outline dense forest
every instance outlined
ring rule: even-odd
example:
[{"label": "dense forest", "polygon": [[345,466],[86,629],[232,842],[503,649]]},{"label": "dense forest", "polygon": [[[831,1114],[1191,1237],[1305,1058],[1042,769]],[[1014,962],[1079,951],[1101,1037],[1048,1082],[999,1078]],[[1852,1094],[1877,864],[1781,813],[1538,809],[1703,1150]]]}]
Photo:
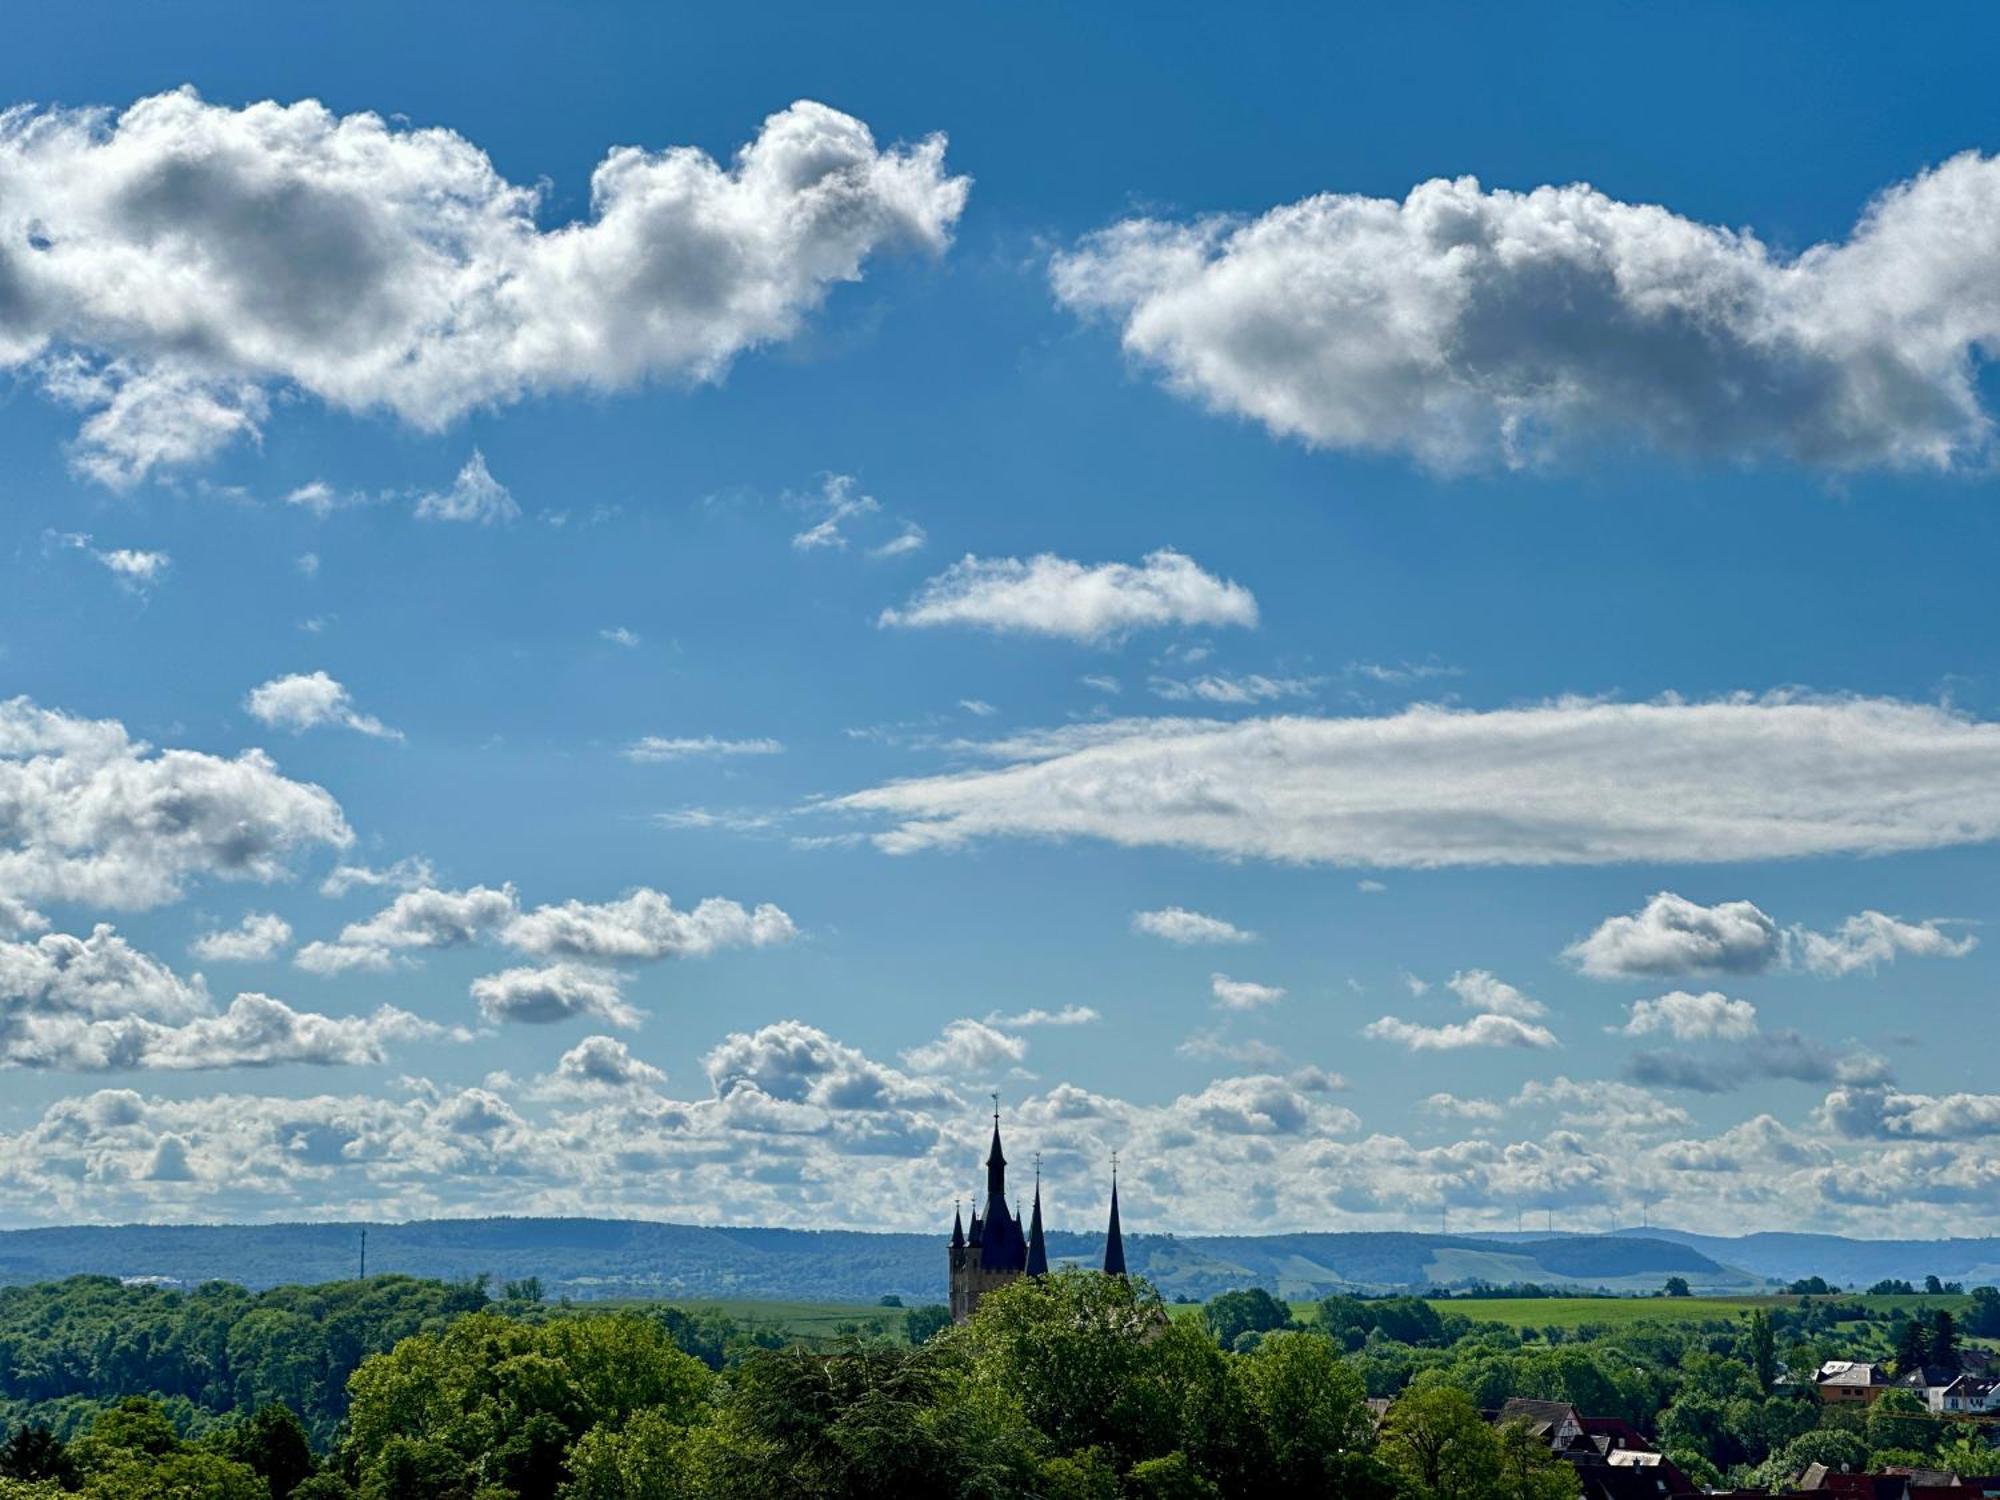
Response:
[{"label": "dense forest", "polygon": [[899,1312],[898,1337],[845,1337],[804,1345],[664,1305],[612,1308],[545,1304],[535,1284],[435,1283],[396,1277],[253,1293],[219,1283],[186,1293],[87,1277],[0,1294],[0,1497],[263,1500],[691,1500],[902,1495],[1087,1497],[1336,1495],[1397,1500],[1549,1500],[1577,1493],[1576,1472],[1525,1430],[1484,1418],[1513,1396],[1553,1400],[1632,1425],[1701,1483],[1785,1484],[1813,1460],[1854,1468],[1920,1461],[1970,1474],[2000,1467],[1974,1423],[1933,1418],[1907,1393],[1892,1392],[1864,1411],[1823,1407],[1792,1374],[1831,1358],[1949,1361],[1972,1339],[2000,1336],[2000,1295],[1981,1287],[1950,1312],[1888,1317],[1851,1298],[1802,1298],[1734,1317],[1523,1331],[1467,1318],[1448,1301],[1336,1296],[1301,1311],[1255,1289],[1176,1309],[1144,1283],[1069,1270],[992,1293],[971,1323],[954,1329],[934,1306]]}]

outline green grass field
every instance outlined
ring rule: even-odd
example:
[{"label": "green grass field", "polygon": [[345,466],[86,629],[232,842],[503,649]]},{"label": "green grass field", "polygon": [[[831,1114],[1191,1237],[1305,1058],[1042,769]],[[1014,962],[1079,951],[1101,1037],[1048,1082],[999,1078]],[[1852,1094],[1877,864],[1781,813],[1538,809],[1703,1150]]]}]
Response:
[{"label": "green grass field", "polygon": [[[1432,1302],[1440,1312],[1527,1329],[1551,1327],[1572,1328],[1588,1324],[1619,1326],[1640,1323],[1694,1322],[1738,1318],[1759,1307],[1796,1305],[1798,1298],[1787,1295],[1768,1296],[1660,1298],[1597,1298],[1451,1299]],[[1927,1311],[1942,1307],[1958,1315],[1970,1299],[1960,1295],[1839,1296],[1823,1300],[1862,1305],[1878,1317],[1898,1310]]]},{"label": "green grass field", "polygon": [[747,1330],[776,1330],[788,1336],[811,1338],[835,1338],[845,1331],[857,1331],[866,1336],[886,1335],[899,1338],[903,1335],[905,1308],[885,1308],[875,1304],[837,1304],[806,1302],[739,1300],[681,1301],[677,1299],[675,1304],[694,1312],[720,1313]]},{"label": "green grass field", "polygon": [[[1796,1305],[1797,1297],[1782,1295],[1677,1298],[1649,1297],[1460,1298],[1431,1301],[1440,1312],[1532,1331],[1550,1327],[1571,1329],[1591,1323],[1616,1327],[1645,1323],[1677,1323],[1740,1319],[1755,1308]],[[839,1304],[796,1301],[671,1299],[689,1311],[721,1313],[746,1329],[774,1330],[789,1337],[829,1340],[854,1331],[868,1337],[903,1337],[905,1309],[868,1304]],[[1863,1305],[1877,1318],[1899,1311],[1927,1311],[1942,1307],[1959,1314],[1970,1299],[1957,1295],[1869,1296],[1854,1294],[1824,1300]],[[1307,1301],[1290,1304],[1301,1323],[1311,1323],[1318,1304]],[[1174,1317],[1200,1317],[1202,1305],[1170,1304]]]}]

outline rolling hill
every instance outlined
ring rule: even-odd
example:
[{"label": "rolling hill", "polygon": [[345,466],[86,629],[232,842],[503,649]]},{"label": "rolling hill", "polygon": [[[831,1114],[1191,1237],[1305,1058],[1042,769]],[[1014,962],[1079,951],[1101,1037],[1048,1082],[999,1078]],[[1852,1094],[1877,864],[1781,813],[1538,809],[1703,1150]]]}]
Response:
[{"label": "rolling hill", "polygon": [[[21,1284],[84,1272],[190,1283],[222,1278],[255,1287],[343,1278],[356,1273],[362,1228],[367,1228],[368,1269],[451,1279],[487,1274],[500,1281],[536,1275],[551,1294],[581,1299],[632,1296],[867,1301],[892,1292],[908,1301],[939,1301],[944,1293],[945,1245],[942,1236],[755,1228],[719,1228],[624,1220],[519,1218],[416,1221],[398,1224],[136,1225],[0,1231],[0,1284]],[[1296,1299],[1345,1290],[1384,1291],[1529,1281],[1575,1288],[1650,1293],[1669,1275],[1684,1275],[1698,1292],[1745,1292],[1763,1289],[1760,1277],[1718,1261],[1697,1247],[1663,1238],[1563,1236],[1515,1241],[1411,1233],[1310,1233],[1266,1236],[1128,1235],[1128,1262],[1168,1295],[1198,1298],[1253,1284]],[[1058,1231],[1048,1237],[1052,1260],[1092,1265],[1102,1253],[1102,1235]]]},{"label": "rolling hill", "polygon": [[1623,1230],[1621,1236],[1669,1240],[1765,1277],[1784,1282],[1817,1275],[1836,1285],[1862,1288],[1886,1277],[1920,1282],[1928,1274],[1970,1285],[2000,1283],[2000,1237],[1965,1237],[1940,1240],[1863,1240],[1828,1234],[1760,1233],[1737,1237],[1709,1236],[1655,1228]]}]

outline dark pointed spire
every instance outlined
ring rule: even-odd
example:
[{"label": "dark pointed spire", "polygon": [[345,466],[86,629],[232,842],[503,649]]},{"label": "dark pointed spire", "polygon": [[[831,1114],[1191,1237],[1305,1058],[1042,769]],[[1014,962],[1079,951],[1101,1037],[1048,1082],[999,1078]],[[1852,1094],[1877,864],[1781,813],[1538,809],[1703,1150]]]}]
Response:
[{"label": "dark pointed spire", "polygon": [[955,1200],[954,1211],[954,1226],[951,1243],[954,1249],[962,1249],[966,1243],[962,1217],[959,1205]]},{"label": "dark pointed spire", "polygon": [[990,1220],[994,1215],[997,1206],[1004,1203],[1006,1161],[1001,1141],[999,1118],[998,1097],[997,1092],[994,1096],[993,1129],[990,1149],[986,1164],[988,1173],[988,1194],[987,1215]]},{"label": "dark pointed spire", "polygon": [[1036,1173],[1031,1220],[1028,1237],[1026,1272],[1029,1276],[1045,1276],[1048,1271],[1039,1183],[1040,1175],[1039,1151],[1036,1155]]},{"label": "dark pointed spire", "polygon": [[1104,1274],[1124,1277],[1126,1273],[1126,1265],[1122,1239],[1118,1194],[1116,1153],[1114,1152],[1111,1196],[1109,1220],[1103,1266]]}]

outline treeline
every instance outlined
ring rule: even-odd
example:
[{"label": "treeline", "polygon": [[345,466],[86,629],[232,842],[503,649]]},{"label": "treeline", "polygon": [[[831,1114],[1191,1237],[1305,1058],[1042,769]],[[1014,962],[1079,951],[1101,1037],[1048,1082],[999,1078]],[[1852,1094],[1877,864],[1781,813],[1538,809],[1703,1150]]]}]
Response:
[{"label": "treeline", "polygon": [[[255,1293],[222,1281],[183,1291],[89,1275],[30,1287],[0,1288],[0,1432],[39,1425],[64,1438],[90,1424],[106,1402],[141,1392],[153,1398],[178,1434],[199,1436],[232,1418],[275,1405],[293,1412],[316,1447],[330,1443],[347,1411],[350,1379],[365,1360],[417,1334],[441,1332],[458,1318],[494,1305],[485,1277],[451,1284],[392,1275],[312,1286],[286,1286]],[[777,1334],[746,1332],[727,1319],[662,1305],[647,1312],[677,1347],[717,1370],[734,1354],[783,1343]],[[530,1319],[567,1316],[569,1308],[541,1306],[539,1284],[526,1280],[507,1284],[498,1304],[514,1316]]]},{"label": "treeline", "polygon": [[[1933,1417],[1910,1392],[1890,1392],[1864,1411],[1819,1405],[1809,1377],[1825,1358],[1934,1357],[1956,1334],[1930,1318],[1916,1340],[1908,1320],[1838,1321],[1812,1299],[1743,1317],[1522,1333],[1409,1298],[1329,1298],[1301,1314],[1259,1289],[1232,1293],[1177,1316],[1145,1284],[1068,1271],[994,1292],[967,1326],[942,1328],[935,1309],[909,1310],[916,1342],[850,1339],[833,1346],[774,1348],[669,1308],[617,1311],[540,1306],[524,1288],[490,1306],[479,1284],[384,1286],[294,1289],[274,1302],[217,1287],[174,1299],[86,1279],[46,1289],[35,1313],[0,1302],[0,1336],[13,1341],[38,1324],[42,1349],[84,1350],[135,1383],[71,1391],[75,1421],[61,1431],[17,1420],[0,1449],[0,1500],[198,1496],[318,1500],[730,1500],[906,1495],[1111,1500],[1145,1497],[1355,1496],[1360,1500],[1554,1500],[1577,1492],[1574,1471],[1525,1434],[1484,1418],[1514,1396],[1567,1402],[1587,1415],[1629,1422],[1699,1483],[1786,1484],[1813,1461],[1855,1469],[1919,1463],[1984,1474],[2000,1466],[1975,1424]],[[294,1405],[237,1327],[276,1309],[329,1323],[375,1307],[380,1350],[354,1362],[337,1398],[314,1372]],[[148,1360],[131,1353],[159,1332],[169,1371],[195,1362],[189,1349],[220,1350],[224,1361],[200,1404],[185,1390],[145,1384]],[[217,1306],[239,1310],[216,1336]],[[1380,1421],[1369,1398],[1394,1398]],[[421,1325],[390,1337],[398,1316]]]},{"label": "treeline", "polygon": [[1197,1319],[1174,1319],[1146,1285],[1072,1270],[994,1292],[975,1320],[917,1345],[854,1341],[833,1350],[757,1350],[721,1375],[677,1347],[658,1321],[635,1311],[528,1320],[495,1310],[472,1313],[363,1362],[350,1381],[350,1408],[336,1445],[318,1461],[280,1409],[183,1439],[156,1403],[136,1399],[112,1408],[67,1446],[32,1429],[0,1449],[4,1500],[52,1500],[75,1492],[95,1500],[195,1495],[242,1500],[754,1500],[772,1497],[1047,1497],[1051,1500],[1117,1500],[1121,1497],[1344,1495],[1384,1500],[1458,1494],[1506,1500],[1561,1500],[1578,1492],[1572,1471],[1524,1433],[1489,1426],[1466,1393],[1440,1381],[1420,1384],[1378,1434],[1359,1374],[1320,1333],[1271,1333],[1247,1356],[1225,1353]]}]

